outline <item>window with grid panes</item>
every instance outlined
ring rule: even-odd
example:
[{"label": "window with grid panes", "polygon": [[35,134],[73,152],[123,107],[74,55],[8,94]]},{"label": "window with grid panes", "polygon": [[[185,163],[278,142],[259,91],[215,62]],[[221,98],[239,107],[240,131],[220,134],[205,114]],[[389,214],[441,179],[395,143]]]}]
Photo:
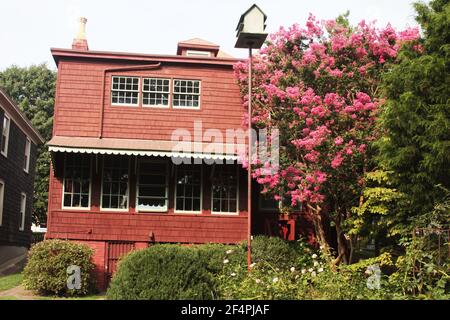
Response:
[{"label": "window with grid panes", "polygon": [[142,95],[143,97],[142,104],[145,106],[169,106],[170,83],[170,79],[150,78],[143,78],[143,91]]},{"label": "window with grid panes", "polygon": [[124,210],[128,209],[129,169],[129,157],[105,157],[103,163],[102,188],[102,204],[101,202],[102,209],[111,209]]},{"label": "window with grid panes", "polygon": [[237,169],[236,165],[216,165],[214,169],[212,181],[212,211],[215,213],[237,213],[237,196],[238,198],[237,189],[238,182],[237,173]]},{"label": "window with grid panes", "polygon": [[201,178],[202,174],[201,169],[201,165],[181,165],[177,166],[176,177],[176,192],[175,209],[176,211],[193,212],[200,212],[202,208],[201,207]]},{"label": "window with grid panes", "polygon": [[112,104],[119,105],[138,105],[139,93],[139,77],[133,77],[113,76],[112,79],[111,100]]},{"label": "window with grid panes", "polygon": [[167,165],[166,163],[141,160],[139,163],[138,174],[138,178],[137,207],[139,211],[157,211],[155,212],[167,211],[168,203],[168,188]]},{"label": "window with grid panes", "polygon": [[173,89],[173,107],[189,107],[196,108],[200,107],[200,81],[196,80],[187,80],[175,79]]},{"label": "window with grid panes", "polygon": [[64,165],[63,199],[63,208],[89,208],[90,204],[90,193],[91,159],[88,155],[80,154],[65,154]]}]

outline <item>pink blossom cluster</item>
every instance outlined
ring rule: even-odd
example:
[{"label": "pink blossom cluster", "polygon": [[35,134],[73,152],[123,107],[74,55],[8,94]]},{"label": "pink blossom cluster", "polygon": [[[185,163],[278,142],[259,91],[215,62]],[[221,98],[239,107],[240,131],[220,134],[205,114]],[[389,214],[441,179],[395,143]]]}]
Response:
[{"label": "pink blossom cluster", "polygon": [[[398,32],[390,25],[380,29],[373,24],[363,21],[353,28],[349,29],[333,20],[320,22],[311,14],[303,28],[297,24],[270,35],[268,43],[254,59],[253,96],[255,100],[251,122],[258,128],[267,127],[279,128],[283,145],[280,151],[282,160],[279,173],[268,169],[266,163],[252,162],[252,176],[264,187],[263,191],[271,193],[277,198],[290,196],[293,205],[299,202],[321,203],[327,199],[329,187],[336,183],[359,184],[363,179],[363,169],[368,148],[377,135],[375,123],[378,111],[383,102],[375,95],[381,72],[396,62],[398,52],[403,44],[412,42],[420,50],[420,45],[414,43],[419,37],[419,29],[409,29]],[[236,78],[241,88],[244,109],[248,108],[247,89],[248,64],[240,62],[235,65]],[[245,125],[249,121],[245,115]]]}]

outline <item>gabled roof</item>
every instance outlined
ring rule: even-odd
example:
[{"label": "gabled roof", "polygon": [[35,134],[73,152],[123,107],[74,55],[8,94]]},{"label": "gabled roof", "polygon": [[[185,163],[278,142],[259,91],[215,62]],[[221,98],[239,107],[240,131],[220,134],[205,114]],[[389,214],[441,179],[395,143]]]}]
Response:
[{"label": "gabled roof", "polygon": [[181,41],[178,43],[186,44],[190,44],[206,46],[219,47],[219,45],[213,43],[203,39],[197,38],[192,38],[192,39]]},{"label": "gabled roof", "polygon": [[236,29],[237,31],[239,30],[241,25],[243,22],[245,17],[249,12],[255,8],[257,9],[263,14],[264,18],[264,22],[266,21],[267,17],[267,15],[255,4],[253,4],[247,11],[242,14],[239,21]]},{"label": "gabled roof", "polygon": [[220,48],[220,46],[211,42],[198,38],[194,38],[187,40],[178,42],[177,49],[177,55],[181,55],[182,49],[195,49],[204,50],[212,52],[213,52],[216,56]]},{"label": "gabled roof", "polygon": [[35,145],[43,144],[45,141],[39,133],[33,126],[31,122],[22,112],[19,108],[7,94],[0,88],[0,108],[3,109],[25,135],[31,139]]}]

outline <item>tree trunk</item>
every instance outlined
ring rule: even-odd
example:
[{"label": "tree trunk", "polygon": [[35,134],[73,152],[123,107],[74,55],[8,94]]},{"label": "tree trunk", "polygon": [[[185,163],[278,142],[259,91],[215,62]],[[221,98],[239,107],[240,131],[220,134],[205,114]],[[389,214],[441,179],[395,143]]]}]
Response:
[{"label": "tree trunk", "polygon": [[345,237],[341,227],[340,220],[336,220],[338,221],[335,221],[335,225],[337,236],[337,242],[338,248],[337,246],[338,252],[338,257],[343,257],[341,258],[345,264],[349,264],[349,254],[348,241]]}]

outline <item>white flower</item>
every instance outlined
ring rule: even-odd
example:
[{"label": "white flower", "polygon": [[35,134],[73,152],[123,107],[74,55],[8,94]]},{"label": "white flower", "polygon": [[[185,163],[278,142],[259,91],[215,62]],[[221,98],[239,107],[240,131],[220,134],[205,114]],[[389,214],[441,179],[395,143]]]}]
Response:
[{"label": "white flower", "polygon": [[290,270],[292,272],[296,271],[295,270],[295,267],[291,267]]},{"label": "white flower", "polygon": [[234,273],[231,273],[232,278],[233,277],[236,276],[236,273],[232,272]]},{"label": "white flower", "polygon": [[276,271],[279,271],[279,268],[275,268]]},{"label": "white flower", "polygon": [[272,282],[273,280],[273,283],[279,282],[277,281],[279,280],[278,277],[274,277],[276,278],[273,278]]},{"label": "white flower", "polygon": [[318,258],[317,257],[317,254],[313,254],[312,257],[314,259]]},{"label": "white flower", "polygon": [[259,279],[255,279],[255,282],[259,284],[260,282],[261,284],[261,280]]},{"label": "white flower", "polygon": [[229,263],[229,260],[228,259],[224,259],[223,262],[225,264]]},{"label": "white flower", "polygon": [[308,272],[312,273],[310,272],[313,272],[314,269],[313,268],[309,268],[308,271]]},{"label": "white flower", "polygon": [[324,246],[322,245],[318,248],[321,250],[325,249],[324,248]]},{"label": "white flower", "polygon": [[316,272],[314,270],[311,274],[312,277],[315,277],[316,276]]},{"label": "white flower", "polygon": [[314,266],[315,267],[316,267],[320,264],[316,261],[313,262]]},{"label": "white flower", "polygon": [[319,268],[318,271],[320,273],[324,271],[324,269],[323,268]]},{"label": "white flower", "polygon": [[302,269],[301,272],[303,274],[307,273],[306,272],[306,269]]},{"label": "white flower", "polygon": [[226,254],[230,254],[234,251],[230,249],[231,250],[227,250],[226,253]]},{"label": "white flower", "polygon": [[251,265],[250,263],[250,268],[251,268],[255,267],[256,263],[252,263]]},{"label": "white flower", "polygon": [[297,275],[296,274],[295,279],[298,279],[299,277],[299,275]]}]

